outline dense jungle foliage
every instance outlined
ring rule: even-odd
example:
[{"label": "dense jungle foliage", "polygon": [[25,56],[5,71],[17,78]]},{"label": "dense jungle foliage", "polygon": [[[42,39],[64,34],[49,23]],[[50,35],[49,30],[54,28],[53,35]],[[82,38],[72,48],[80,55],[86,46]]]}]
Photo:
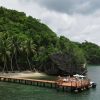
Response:
[{"label": "dense jungle foliage", "polygon": [[100,46],[97,45],[93,43],[86,41],[81,44],[79,43],[76,43],[78,46],[79,47],[82,49],[83,49],[85,56],[86,59],[88,64],[99,65],[100,65]]},{"label": "dense jungle foliage", "polygon": [[100,63],[100,47],[94,44],[87,42],[80,44],[81,43],[76,43],[71,41],[67,38],[63,36],[58,37],[55,32],[52,31],[48,26],[44,24],[38,19],[34,18],[30,16],[25,16],[27,15],[23,12],[19,12],[15,10],[5,9],[7,8],[0,7],[0,71],[6,72],[9,71],[15,71],[32,70],[36,70],[48,73],[49,74],[66,74],[82,73],[87,68],[84,68],[83,64],[87,62],[91,64],[91,63],[98,64]]}]

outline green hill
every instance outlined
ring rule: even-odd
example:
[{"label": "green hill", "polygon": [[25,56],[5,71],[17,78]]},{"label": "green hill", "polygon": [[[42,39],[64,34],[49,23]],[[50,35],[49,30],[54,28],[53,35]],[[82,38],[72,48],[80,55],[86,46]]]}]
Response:
[{"label": "green hill", "polygon": [[34,18],[30,16],[26,16],[26,14],[22,12],[19,12],[15,10],[5,9],[7,8],[0,7],[0,70],[3,71],[13,71],[20,70],[18,71],[29,70],[37,70],[50,74],[70,74],[81,73],[87,68],[83,68],[82,64],[86,63],[86,61],[83,50],[80,48],[79,47],[76,43],[72,42],[68,39],[63,36],[58,37],[48,26],[44,24],[38,19]]}]

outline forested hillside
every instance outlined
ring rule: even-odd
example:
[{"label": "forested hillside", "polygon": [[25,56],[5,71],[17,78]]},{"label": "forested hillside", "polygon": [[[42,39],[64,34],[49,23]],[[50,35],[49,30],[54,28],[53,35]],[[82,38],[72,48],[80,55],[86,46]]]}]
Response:
[{"label": "forested hillside", "polygon": [[81,44],[79,42],[78,45],[81,49],[83,49],[85,56],[86,59],[88,64],[99,65],[100,65],[100,46],[97,45],[93,43],[86,41]]},{"label": "forested hillside", "polygon": [[[1,7],[0,8],[0,71],[14,71],[19,70],[17,71],[30,70],[36,70],[44,72],[50,74],[66,74],[82,73],[87,68],[83,68],[83,64],[86,63],[86,59],[88,60],[87,62],[97,61],[95,64],[100,62],[99,61],[100,56],[97,54],[99,58],[98,57],[98,61],[96,59],[95,61],[91,58],[93,60],[90,60],[91,55],[92,51],[92,47],[91,49],[91,53],[90,51],[88,55],[88,51],[91,46],[91,44],[90,43],[90,47],[86,48],[87,44],[86,43],[80,44],[75,43],[70,41],[70,40],[63,36],[58,37],[49,27],[41,22],[40,21],[39,19],[34,18],[30,16],[26,16],[25,13],[16,11],[17,10],[11,10]],[[97,57],[93,56],[95,60]],[[99,50],[100,52],[100,49],[98,46]],[[95,55],[95,50],[94,53]]]}]

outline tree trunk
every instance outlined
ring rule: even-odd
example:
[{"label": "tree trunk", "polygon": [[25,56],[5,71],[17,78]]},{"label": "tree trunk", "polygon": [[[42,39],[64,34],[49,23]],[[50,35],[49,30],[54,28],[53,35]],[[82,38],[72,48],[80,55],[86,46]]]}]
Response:
[{"label": "tree trunk", "polygon": [[27,61],[31,71],[32,71],[31,65],[27,54]]},{"label": "tree trunk", "polygon": [[13,68],[12,64],[13,54],[11,57],[11,67],[12,73],[14,71]]},{"label": "tree trunk", "polygon": [[5,71],[5,67],[6,68],[8,72],[6,61],[7,61],[5,57],[4,58],[4,67],[2,71],[3,73]]},{"label": "tree trunk", "polygon": [[5,62],[5,67],[8,73],[7,63],[7,59]]},{"label": "tree trunk", "polygon": [[2,71],[3,73],[6,67],[5,60],[4,61],[4,66]]},{"label": "tree trunk", "polygon": [[17,53],[15,53],[15,55],[16,65],[19,72],[20,70],[20,69],[17,62]]}]

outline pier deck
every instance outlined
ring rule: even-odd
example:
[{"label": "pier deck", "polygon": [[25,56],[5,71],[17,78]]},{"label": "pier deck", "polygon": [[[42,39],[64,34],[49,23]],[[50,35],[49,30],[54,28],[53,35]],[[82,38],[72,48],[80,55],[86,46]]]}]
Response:
[{"label": "pier deck", "polygon": [[29,85],[38,86],[45,87],[54,88],[58,90],[61,89],[64,91],[66,91],[67,88],[70,88],[72,90],[80,89],[80,90],[84,88],[88,88],[90,84],[89,85],[89,81],[84,81],[86,80],[80,81],[72,81],[66,82],[56,81],[42,80],[32,79],[20,78],[16,78],[4,77],[0,77],[0,81],[7,82],[17,83]]}]

